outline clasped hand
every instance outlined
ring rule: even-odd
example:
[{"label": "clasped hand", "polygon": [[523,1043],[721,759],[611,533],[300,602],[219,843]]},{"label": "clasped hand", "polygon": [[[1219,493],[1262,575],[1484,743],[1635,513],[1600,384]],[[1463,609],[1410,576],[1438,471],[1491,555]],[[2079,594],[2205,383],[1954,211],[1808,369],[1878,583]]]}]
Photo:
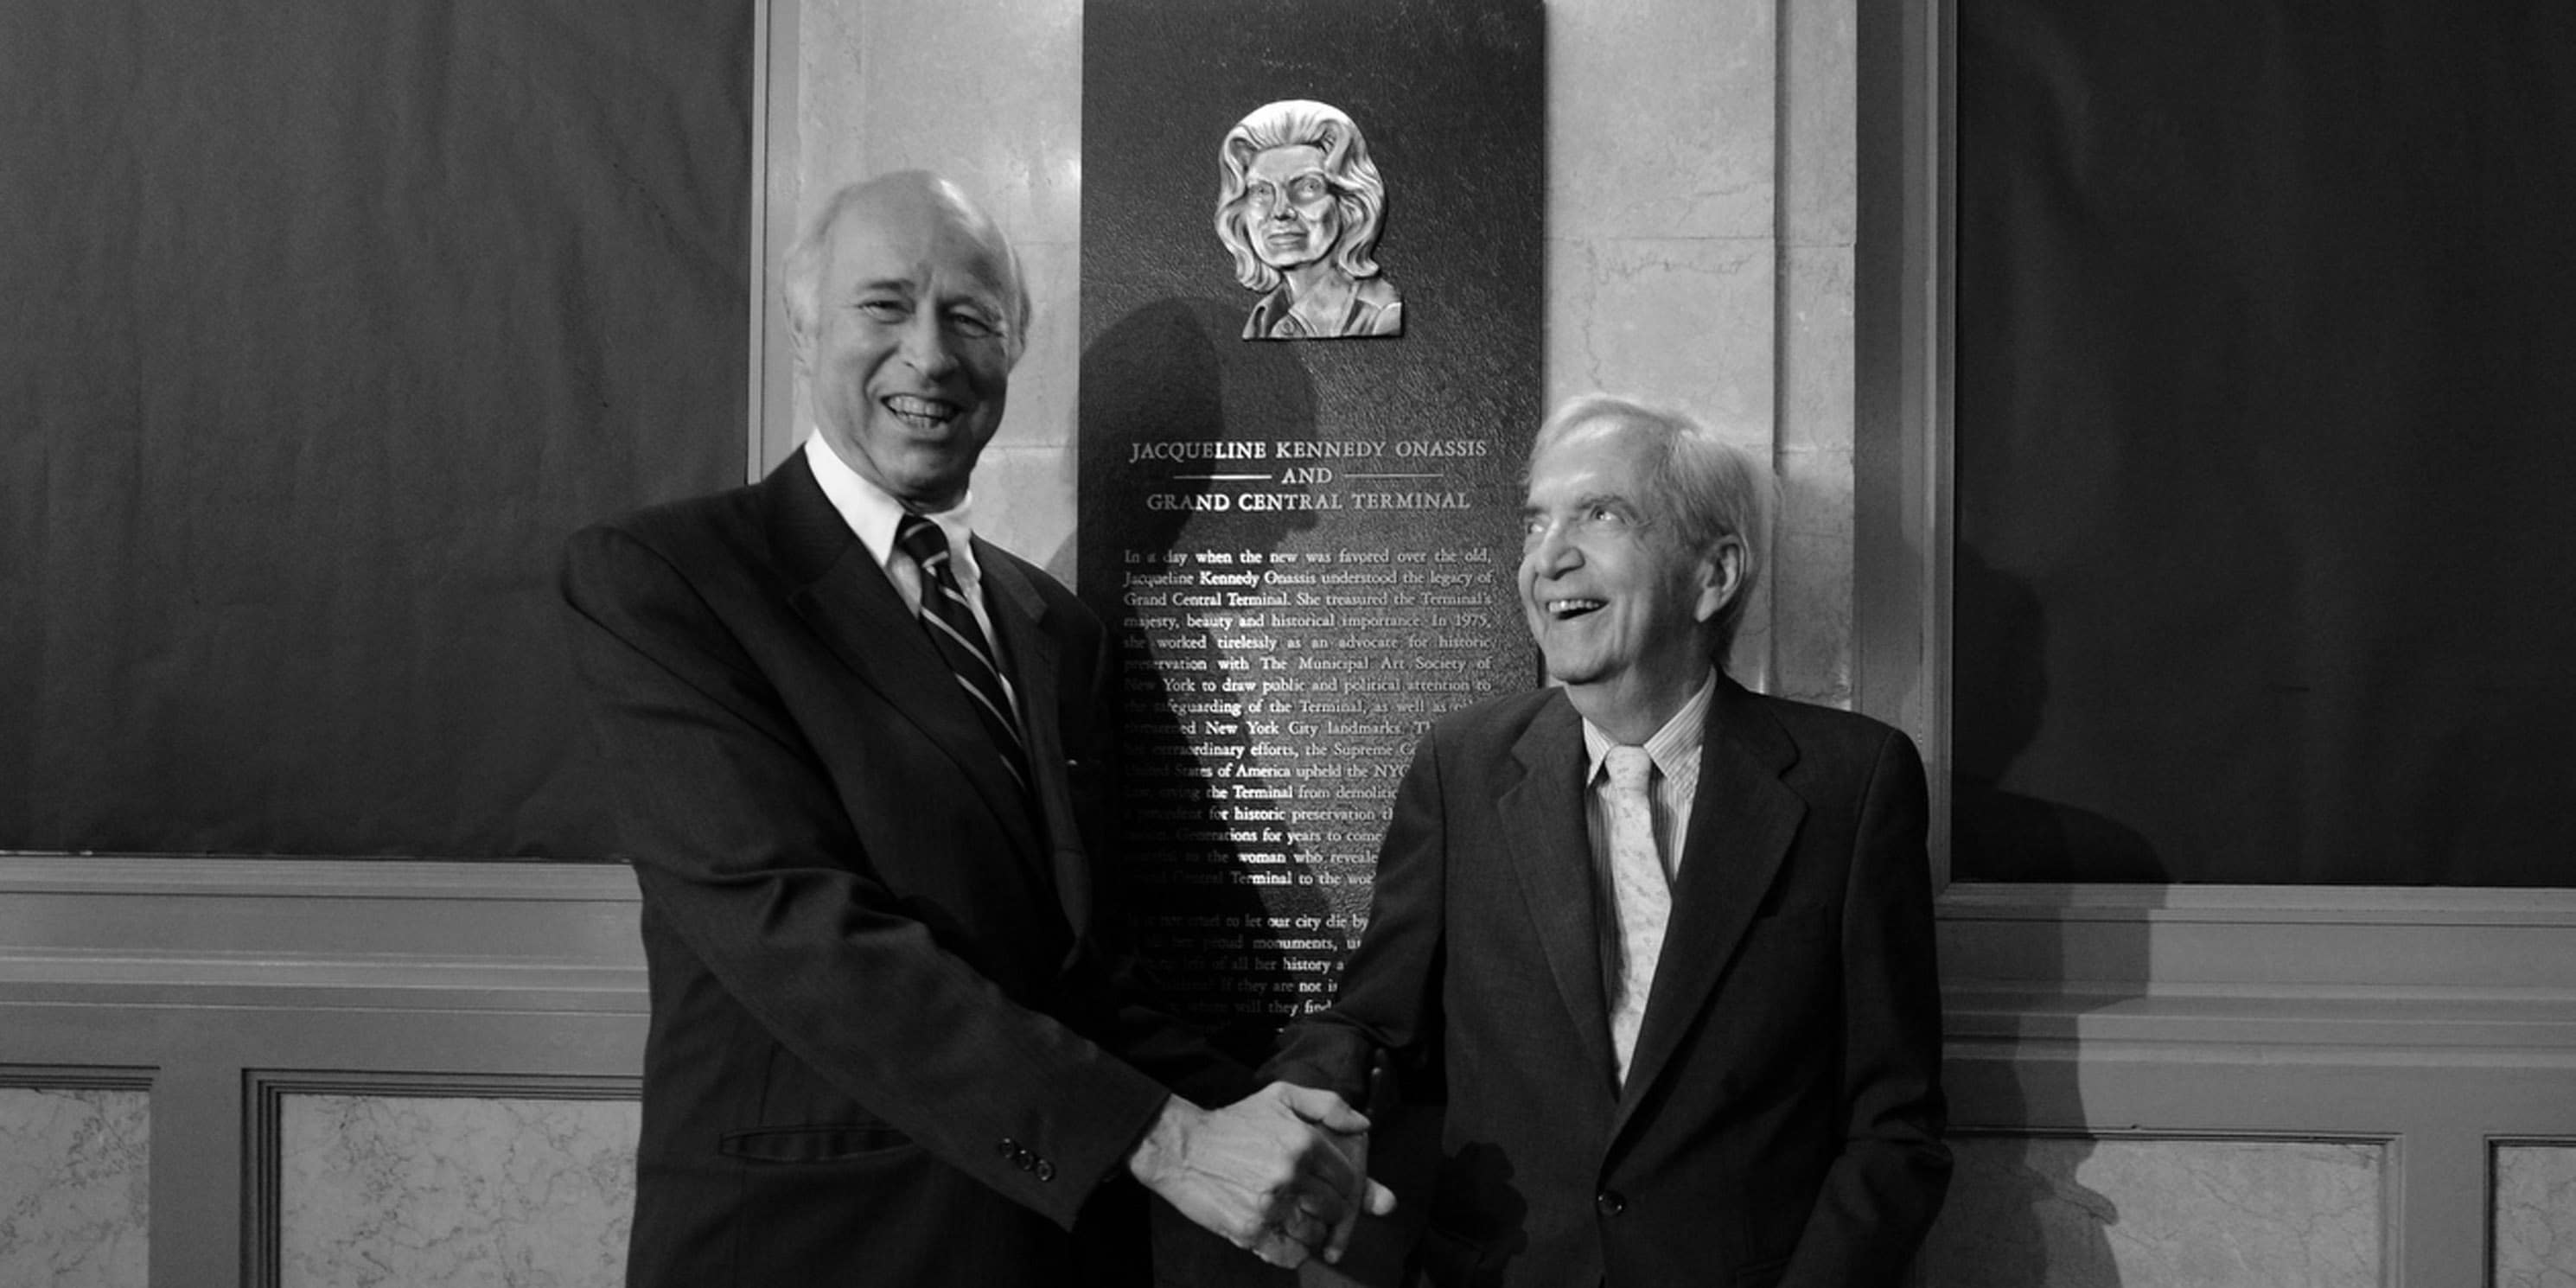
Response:
[{"label": "clasped hand", "polygon": [[1211,1112],[1174,1096],[1128,1162],[1133,1174],[1188,1218],[1276,1266],[1295,1267],[1317,1252],[1328,1262],[1339,1261],[1360,1211],[1382,1216],[1394,1209],[1394,1195],[1366,1176],[1366,1119],[1333,1093],[1276,1082],[1233,1104]]}]

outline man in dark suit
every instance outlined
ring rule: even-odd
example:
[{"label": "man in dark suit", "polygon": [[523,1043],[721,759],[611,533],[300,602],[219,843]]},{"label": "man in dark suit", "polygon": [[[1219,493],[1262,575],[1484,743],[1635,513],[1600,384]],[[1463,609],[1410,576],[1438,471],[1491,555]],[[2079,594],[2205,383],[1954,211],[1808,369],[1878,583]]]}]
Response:
[{"label": "man in dark suit", "polygon": [[1948,1174],[1921,766],[1907,738],[1865,717],[1750,694],[1718,669],[1756,575],[1762,471],[1692,420],[1613,398],[1590,397],[1552,415],[1533,445],[1518,586],[1553,687],[1487,702],[1441,719],[1415,751],[1379,859],[1371,918],[1332,1007],[1299,1024],[1271,1067],[1286,1078],[1358,1098],[1381,1051],[1447,1101],[1419,1264],[1432,1284],[1785,1286],[1841,1288],[1897,1284],[1942,1198]]},{"label": "man in dark suit", "polygon": [[639,884],[652,999],[629,1281],[637,1285],[1051,1285],[1137,1274],[1145,1191],[1277,1265],[1301,1261],[1362,1183],[1346,1154],[1365,1122],[1334,1095],[1279,1084],[1247,1096],[1249,1077],[1139,998],[1089,869],[1106,813],[1112,671],[1105,631],[1064,588],[1034,566],[970,535],[971,470],[998,426],[1031,311],[1017,258],[995,225],[944,180],[907,172],[838,192],[787,261],[782,284],[816,433],[759,485],[630,515],[576,535],[563,569],[576,653]]}]

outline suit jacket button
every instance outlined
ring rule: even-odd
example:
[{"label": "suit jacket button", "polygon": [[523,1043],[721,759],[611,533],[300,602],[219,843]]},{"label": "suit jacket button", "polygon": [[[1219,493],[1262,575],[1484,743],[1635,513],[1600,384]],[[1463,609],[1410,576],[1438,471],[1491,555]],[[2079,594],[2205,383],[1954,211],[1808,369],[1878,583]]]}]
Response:
[{"label": "suit jacket button", "polygon": [[1050,1160],[1040,1159],[1035,1166],[1035,1175],[1041,1183],[1050,1182],[1056,1173]]},{"label": "suit jacket button", "polygon": [[1623,1195],[1614,1190],[1603,1190],[1596,1197],[1596,1209],[1601,1215],[1614,1217],[1623,1213],[1626,1207],[1626,1201]]},{"label": "suit jacket button", "polygon": [[1007,1161],[1015,1159],[1022,1151],[1017,1142],[1011,1138],[1005,1137],[998,1142],[998,1152],[1000,1157]]}]

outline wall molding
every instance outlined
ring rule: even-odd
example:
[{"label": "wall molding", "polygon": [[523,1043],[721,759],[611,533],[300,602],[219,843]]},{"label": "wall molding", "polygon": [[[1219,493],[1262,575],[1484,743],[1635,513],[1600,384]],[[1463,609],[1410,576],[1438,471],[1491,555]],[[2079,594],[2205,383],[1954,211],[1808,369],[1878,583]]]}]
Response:
[{"label": "wall molding", "polygon": [[149,1092],[158,1072],[156,1068],[128,1066],[20,1064],[0,1064],[0,1088],[39,1090],[116,1090]]},{"label": "wall molding", "polygon": [[[2576,1059],[2576,891],[2327,887],[1955,885],[1938,899],[1943,972],[1955,1039],[1970,1042],[2107,1042],[2525,1052],[2561,1064]],[[595,1010],[642,1015],[646,997],[634,877],[622,864],[10,854],[0,854],[0,1000],[40,1004],[326,1006],[451,1010]]]},{"label": "wall molding", "polygon": [[151,1274],[155,1282],[198,1282],[210,1266],[272,1272],[274,1193],[260,1188],[274,1170],[269,1096],[304,1089],[402,1088],[404,1094],[522,1092],[553,1098],[635,1094],[649,1010],[633,875],[622,865],[421,860],[0,853],[0,1079],[29,1082],[66,1074],[149,1086],[152,1099]]},{"label": "wall molding", "polygon": [[631,873],[621,864],[508,863],[394,859],[302,859],[0,854],[0,1000],[26,1004],[156,1007],[357,1007],[398,1010],[601,1011],[642,1015],[646,982],[635,925],[641,902]]},{"label": "wall molding", "polygon": [[2005,1045],[2035,1056],[2078,1044],[2087,1058],[2227,1059],[2299,1054],[2349,1062],[2576,1068],[2576,891],[2322,887],[1962,886],[1946,890],[1937,902],[1944,988],[1953,1044],[1978,1052]]},{"label": "wall molding", "polygon": [[2306,885],[2162,885],[1956,882],[1945,888],[1937,903],[1944,921],[1993,920],[2127,921],[2243,923],[2328,923],[2362,925],[2537,925],[2576,930],[2576,890],[2560,889]]},{"label": "wall molding", "polygon": [[296,1096],[562,1101],[639,1100],[641,1077],[586,1075],[463,1074],[407,1071],[255,1069],[243,1074],[242,1229],[243,1283],[254,1288],[272,1288],[282,1281],[283,1178],[284,1166],[283,1119],[286,1099]]},{"label": "wall molding", "polygon": [[513,901],[638,901],[632,874],[622,862],[575,863],[460,859],[117,854],[0,851],[0,895],[35,894],[208,894],[257,897],[392,899],[471,899]]},{"label": "wall molding", "polygon": [[[1956,885],[1938,900],[1953,1126],[1963,1135],[2386,1142],[2390,1283],[2473,1283],[2492,1240],[2491,1167],[2498,1145],[2576,1140],[2576,891],[2325,888]],[[288,1094],[586,1098],[634,1096],[648,1011],[633,874],[616,864],[0,854],[0,1085],[138,1086],[153,1095],[153,1266],[173,1281],[228,1263],[274,1282],[278,1103]]]},{"label": "wall molding", "polygon": [[2478,1282],[2493,1252],[2492,1140],[2576,1135],[2576,905],[2576,891],[2242,886],[2105,886],[1954,884],[1937,901],[1953,1131],[1962,1136],[2026,1135],[2128,1138],[2384,1140],[2384,1283],[2445,1286]]}]

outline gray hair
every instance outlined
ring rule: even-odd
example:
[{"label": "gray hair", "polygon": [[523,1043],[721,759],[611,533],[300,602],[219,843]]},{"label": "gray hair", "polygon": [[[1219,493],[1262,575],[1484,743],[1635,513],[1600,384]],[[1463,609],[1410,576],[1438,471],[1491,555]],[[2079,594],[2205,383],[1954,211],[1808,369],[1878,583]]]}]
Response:
[{"label": "gray hair", "polygon": [[1739,587],[1710,625],[1711,656],[1722,663],[1741,624],[1763,568],[1765,520],[1771,508],[1773,485],[1770,471],[1750,453],[1730,443],[1690,414],[1619,396],[1597,393],[1576,397],[1559,406],[1538,429],[1529,452],[1531,462],[1578,430],[1606,421],[1646,440],[1650,522],[1669,518],[1680,550],[1703,553],[1728,536],[1739,540],[1744,550]]},{"label": "gray hair", "polygon": [[781,295],[792,332],[808,336],[817,316],[822,273],[836,227],[852,208],[890,187],[912,187],[949,212],[962,226],[997,249],[1010,277],[1004,342],[1007,359],[1014,366],[1025,351],[1033,308],[1021,262],[1009,237],[956,184],[925,171],[899,171],[842,186],[829,195],[782,258],[779,277]]}]

